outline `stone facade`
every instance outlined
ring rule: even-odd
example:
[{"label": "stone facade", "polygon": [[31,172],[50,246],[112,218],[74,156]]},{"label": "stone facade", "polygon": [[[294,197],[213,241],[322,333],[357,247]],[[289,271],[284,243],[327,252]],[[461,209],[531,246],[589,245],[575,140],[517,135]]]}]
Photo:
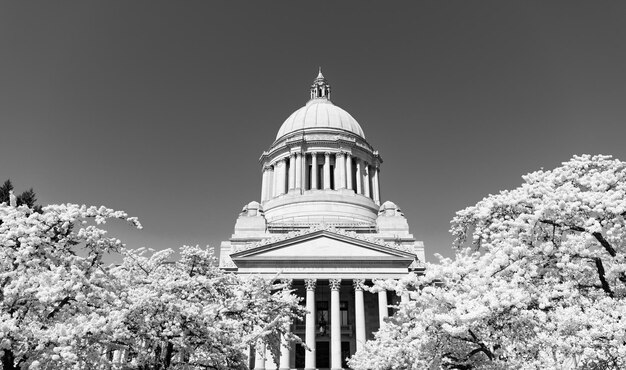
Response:
[{"label": "stone facade", "polygon": [[[389,201],[381,202],[380,179],[381,156],[366,140],[360,125],[350,114],[333,104],[330,99],[331,86],[320,72],[310,88],[310,102],[295,112],[283,123],[273,144],[261,156],[261,202],[253,201],[244,206],[236,221],[234,233],[228,241],[223,241],[220,247],[220,267],[241,274],[256,274],[272,278],[279,272],[281,277],[290,281],[295,294],[303,298],[309,312],[303,322],[293,323],[292,330],[314,351],[305,351],[301,345],[292,346],[291,350],[284,349],[279,360],[280,369],[340,369],[345,367],[345,358],[350,356],[384,324],[384,318],[391,314],[389,306],[400,300],[391,292],[372,293],[363,289],[377,279],[397,279],[412,271],[421,271],[424,258],[423,243],[416,240],[409,230],[408,222],[398,206]],[[253,369],[276,369],[273,360],[262,350],[250,357]]]}]

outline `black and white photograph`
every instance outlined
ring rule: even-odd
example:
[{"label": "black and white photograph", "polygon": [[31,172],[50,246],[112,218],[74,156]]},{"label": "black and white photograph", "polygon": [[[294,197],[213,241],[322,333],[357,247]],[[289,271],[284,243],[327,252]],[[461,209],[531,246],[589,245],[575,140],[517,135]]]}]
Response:
[{"label": "black and white photograph", "polygon": [[0,370],[551,370],[626,370],[626,2],[614,1],[276,1],[115,1],[0,1]]}]

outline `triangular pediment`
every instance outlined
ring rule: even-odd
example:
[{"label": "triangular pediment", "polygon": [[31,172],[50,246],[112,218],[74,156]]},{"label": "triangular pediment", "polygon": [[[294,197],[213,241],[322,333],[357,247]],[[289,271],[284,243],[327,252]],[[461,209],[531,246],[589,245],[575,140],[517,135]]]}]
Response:
[{"label": "triangular pediment", "polygon": [[276,241],[231,254],[232,260],[282,260],[286,259],[295,260],[309,260],[313,259],[336,260],[357,260],[361,259],[374,260],[413,260],[415,256],[408,252],[388,247],[375,242],[340,234],[325,230]]}]

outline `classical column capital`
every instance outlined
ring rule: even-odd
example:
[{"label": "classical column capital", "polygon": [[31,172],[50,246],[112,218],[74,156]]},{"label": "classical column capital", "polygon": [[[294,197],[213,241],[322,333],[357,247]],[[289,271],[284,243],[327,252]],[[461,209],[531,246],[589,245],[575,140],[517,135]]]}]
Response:
[{"label": "classical column capital", "polygon": [[335,154],[337,158],[338,157],[343,157],[346,153],[342,151],[339,152]]},{"label": "classical column capital", "polygon": [[273,170],[273,166],[269,165],[264,165],[263,167],[263,171],[269,171]]},{"label": "classical column capital", "polygon": [[331,153],[329,152],[324,152],[325,157],[329,157]]},{"label": "classical column capital", "polygon": [[317,279],[305,279],[304,281],[306,289],[307,290],[311,290],[311,291],[315,290],[317,281]]},{"label": "classical column capital", "polygon": [[365,284],[365,279],[353,279],[353,286],[356,292],[357,291],[362,291]]},{"label": "classical column capital", "polygon": [[333,290],[339,290],[341,285],[341,279],[330,279],[329,281],[329,285],[332,291]]}]

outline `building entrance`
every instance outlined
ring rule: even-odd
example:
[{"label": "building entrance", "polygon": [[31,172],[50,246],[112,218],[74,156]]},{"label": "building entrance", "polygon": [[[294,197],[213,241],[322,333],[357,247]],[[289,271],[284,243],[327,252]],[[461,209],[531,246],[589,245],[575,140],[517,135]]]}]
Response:
[{"label": "building entrance", "polygon": [[316,364],[317,368],[330,368],[330,342],[324,341],[326,342],[316,342]]}]

